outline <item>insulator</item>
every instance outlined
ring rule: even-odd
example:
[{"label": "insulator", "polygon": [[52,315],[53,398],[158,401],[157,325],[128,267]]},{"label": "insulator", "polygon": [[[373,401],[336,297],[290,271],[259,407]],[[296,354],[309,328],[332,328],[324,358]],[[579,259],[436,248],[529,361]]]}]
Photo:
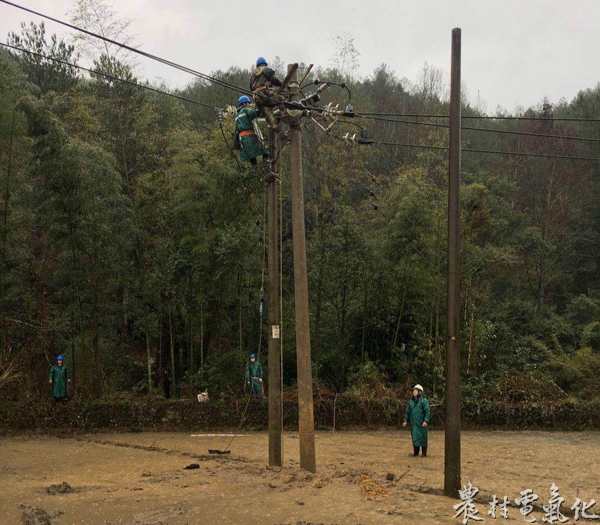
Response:
[{"label": "insulator", "polygon": [[322,114],[323,120],[328,121],[333,121],[337,120],[335,114],[329,111],[324,111]]},{"label": "insulator", "polygon": [[335,120],[329,124],[325,130],[326,133],[329,133],[334,126],[335,126],[336,122],[336,120]]},{"label": "insulator", "polygon": [[317,93],[309,93],[307,96],[300,100],[300,104],[306,105],[308,104],[313,105],[320,101],[320,96],[317,91]]},{"label": "insulator", "polygon": [[234,119],[237,114],[237,110],[234,106],[228,105],[218,114],[221,115],[227,119]]}]

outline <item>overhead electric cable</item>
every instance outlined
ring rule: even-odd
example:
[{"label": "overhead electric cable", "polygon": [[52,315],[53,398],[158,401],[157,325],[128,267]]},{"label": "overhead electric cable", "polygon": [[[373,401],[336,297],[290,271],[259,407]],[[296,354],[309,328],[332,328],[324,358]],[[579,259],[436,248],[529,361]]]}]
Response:
[{"label": "overhead electric cable", "polygon": [[[597,122],[600,122],[600,118],[587,118],[565,117],[554,117],[550,118],[538,117],[510,116],[468,116],[462,115],[462,119],[502,120],[520,120],[543,121],[547,122],[552,120],[557,121]],[[422,114],[400,113],[367,112],[366,112],[360,112],[360,115],[365,116],[382,116],[393,117],[416,118],[444,118],[448,119],[450,115],[432,114]]]},{"label": "overhead electric cable", "polygon": [[80,32],[135,53],[170,66],[226,88],[251,95],[253,93],[248,89],[242,88],[233,84],[183,66],[171,61],[135,48],[125,44],[76,26],[25,7],[13,3],[6,0],[0,0],[0,2],[41,17]]},{"label": "overhead electric cable", "polygon": [[514,156],[524,156],[544,158],[563,159],[573,160],[596,161],[600,161],[600,158],[576,156],[545,154],[523,152],[505,151],[484,150],[474,149],[464,149],[460,150],[464,152],[477,153],[496,154]]},{"label": "overhead electric cable", "polygon": [[[600,158],[577,156],[560,155],[507,151],[485,150],[462,148],[462,152],[491,154],[515,156],[524,156],[546,158],[592,161],[600,161]],[[427,149],[448,151],[449,147],[400,143],[381,141],[370,139],[360,139],[354,140],[339,136],[331,135],[336,139],[355,144],[366,145],[374,144],[377,145],[414,148],[421,149]]]},{"label": "overhead electric cable", "polygon": [[103,77],[112,80],[120,82],[151,91],[197,105],[208,108],[218,110],[215,106],[191,99],[178,95],[157,89],[147,85],[125,79],[70,63],[66,61],[21,48],[0,42],[0,46],[6,47],[16,51],[24,53],[58,63],[74,68],[85,71],[91,74]]},{"label": "overhead electric cable", "polygon": [[[564,135],[559,135],[538,133],[518,131],[484,128],[461,126],[462,130],[476,131],[518,135],[558,139],[592,142],[600,142],[600,138],[579,137]],[[356,117],[371,120],[394,123],[442,128],[448,129],[450,126],[447,124],[431,123],[425,122],[391,119],[373,116],[366,116],[363,114],[356,114]]]}]

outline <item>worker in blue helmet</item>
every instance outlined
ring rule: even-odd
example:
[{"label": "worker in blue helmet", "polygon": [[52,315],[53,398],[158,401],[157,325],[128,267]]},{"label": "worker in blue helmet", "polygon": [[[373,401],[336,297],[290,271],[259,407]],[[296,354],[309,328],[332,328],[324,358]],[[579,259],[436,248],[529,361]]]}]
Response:
[{"label": "worker in blue helmet", "polygon": [[250,362],[247,368],[246,375],[246,383],[251,396],[260,399],[264,398],[263,370],[262,366],[256,359],[255,354],[250,354]]},{"label": "worker in blue helmet", "polygon": [[67,398],[67,384],[71,382],[69,376],[67,367],[64,363],[63,355],[58,355],[56,359],[56,364],[51,367],[49,375],[49,382],[52,386],[52,395],[54,402],[66,402]]},{"label": "worker in blue helmet", "polygon": [[269,155],[266,148],[254,131],[253,122],[258,117],[257,110],[253,107],[250,97],[243,95],[238,98],[238,108],[236,118],[236,131],[240,138],[240,143],[241,147],[240,154],[240,160],[250,162],[253,166],[257,166],[257,158],[262,156],[263,160],[263,164],[268,161]]},{"label": "worker in blue helmet", "polygon": [[250,88],[254,94],[254,99],[257,107],[265,116],[267,123],[278,133],[280,129],[278,121],[271,109],[277,107],[281,100],[279,93],[279,89],[282,85],[281,81],[276,75],[273,69],[269,68],[265,57],[259,57],[256,62],[256,67],[252,74],[250,81]]}]

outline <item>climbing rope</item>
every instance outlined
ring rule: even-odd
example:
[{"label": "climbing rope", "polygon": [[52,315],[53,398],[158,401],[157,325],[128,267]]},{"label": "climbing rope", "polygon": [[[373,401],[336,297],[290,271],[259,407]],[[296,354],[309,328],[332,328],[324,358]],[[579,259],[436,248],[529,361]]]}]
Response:
[{"label": "climbing rope", "polygon": [[[266,257],[267,253],[266,236],[267,195],[267,190],[265,186],[265,193],[263,201],[262,239],[262,252],[261,256],[263,261],[261,273],[261,282],[259,308],[259,337],[257,353],[257,362],[260,362],[260,354],[262,346],[263,320],[264,304],[264,285],[267,261]],[[246,415],[252,396],[252,391],[249,391],[248,395],[243,413],[237,428],[223,452],[227,452],[229,450],[232,443],[237,436],[245,421]]]}]

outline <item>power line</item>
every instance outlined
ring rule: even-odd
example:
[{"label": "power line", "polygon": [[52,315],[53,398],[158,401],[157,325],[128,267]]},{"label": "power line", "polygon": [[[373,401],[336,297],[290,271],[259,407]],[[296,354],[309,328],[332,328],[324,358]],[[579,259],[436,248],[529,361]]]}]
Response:
[{"label": "power line", "polygon": [[[527,117],[521,116],[517,117],[513,116],[468,116],[462,115],[462,119],[502,120],[520,120],[543,121],[547,122],[552,120],[557,121],[595,122],[600,122],[600,118],[586,118],[564,117],[554,117],[550,118],[538,117]],[[388,113],[366,112],[361,112],[360,115],[365,116],[380,116],[397,117],[430,118],[449,118],[449,115],[433,114],[421,114],[399,113]]]},{"label": "power line", "polygon": [[24,53],[68,66],[74,68],[85,71],[93,75],[101,76],[113,80],[151,91],[190,103],[215,110],[220,109],[208,104],[164,91],[132,81],[90,69],[55,58],[4,43],[0,41],[0,46],[12,49]]},{"label": "power line", "polygon": [[[0,0],[0,2],[5,4],[41,17],[77,31],[99,39],[127,50],[188,73],[210,82],[232,90],[253,96],[253,92],[247,89],[176,63],[158,56],[135,48],[114,40],[92,32],[69,23],[31,9],[13,3],[7,0]],[[490,116],[464,116],[461,118],[470,119],[515,120],[550,121],[548,120],[565,121],[590,122],[600,122],[600,119],[588,119],[565,117],[560,118],[518,117]],[[369,113],[363,112],[355,116],[377,116],[408,117],[423,118],[449,118],[449,115],[425,114],[387,113]],[[311,108],[321,112],[322,108]],[[335,84],[346,88],[347,86],[340,84]],[[334,84],[332,81],[327,84]]]},{"label": "power line", "polygon": [[[248,94],[253,94],[251,91],[192,69],[143,51],[60,20],[5,0],[0,0],[0,2],[52,21],[75,30],[154,60],[191,74],[217,85]],[[516,152],[506,152],[486,150],[476,150],[465,149],[461,151],[470,152],[551,158],[559,158],[577,160],[591,160],[598,161],[598,158],[539,154]],[[380,141],[367,141],[374,144],[431,149],[448,149],[442,147],[393,143]],[[524,120],[540,120],[547,121],[551,119],[528,117],[464,117],[468,118],[490,118]],[[388,116],[400,116],[448,118],[444,115],[380,114]],[[600,119],[567,119],[563,118],[554,120],[599,121]],[[377,116],[377,114],[360,113],[355,116]],[[135,83],[131,82],[134,86],[145,87]],[[79,66],[71,66],[86,69]],[[95,74],[99,73],[87,70]],[[343,137],[336,137],[343,140]],[[312,108],[318,110],[322,108]],[[47,57],[52,60],[58,60]],[[177,98],[179,96],[171,95]]]},{"label": "power line", "polygon": [[[528,136],[548,138],[570,140],[592,142],[600,142],[600,138],[580,137],[570,136],[538,133],[518,131],[508,130],[497,130],[489,128],[480,128],[464,126],[460,126],[462,130],[489,132],[495,133]],[[361,118],[378,121],[403,124],[433,127],[448,129],[450,125],[446,124],[391,119],[373,116],[366,116],[363,114],[356,114],[356,117]]]},{"label": "power line", "polygon": [[448,151],[449,147],[437,146],[432,146],[415,144],[397,143],[381,141],[373,141],[372,143],[379,145],[390,146],[405,147],[421,149],[439,150]]},{"label": "power line", "polygon": [[460,151],[465,152],[476,153],[497,154],[515,156],[524,156],[544,158],[563,159],[575,160],[596,161],[600,161],[600,158],[577,156],[558,155],[548,154],[542,154],[522,152],[516,152],[508,151],[506,152],[490,150],[468,149],[463,149]]},{"label": "power line", "polygon": [[495,130],[487,128],[478,128],[461,126],[461,130],[465,130],[491,132],[503,134],[511,134],[515,135],[548,138],[568,140],[582,141],[589,142],[600,142],[600,139],[596,138],[586,137],[580,137],[560,135],[546,134],[539,133],[527,132],[508,130]]},{"label": "power line", "polygon": [[[600,161],[600,158],[576,156],[545,154],[522,152],[506,151],[486,150],[462,148],[462,152],[491,154],[515,156],[523,156],[545,158],[577,160],[594,161]],[[448,151],[449,147],[400,143],[381,141],[370,139],[358,139],[348,138],[332,135],[335,138],[347,142],[365,145],[373,144],[387,146],[415,148]]]},{"label": "power line", "polygon": [[119,42],[68,23],[33,10],[13,3],[6,0],[0,0],[3,3],[41,17],[80,32],[135,53],[170,66],[198,77],[202,79],[229,89],[251,95],[254,94],[249,90],[230,83],[191,69],[176,63]]}]

